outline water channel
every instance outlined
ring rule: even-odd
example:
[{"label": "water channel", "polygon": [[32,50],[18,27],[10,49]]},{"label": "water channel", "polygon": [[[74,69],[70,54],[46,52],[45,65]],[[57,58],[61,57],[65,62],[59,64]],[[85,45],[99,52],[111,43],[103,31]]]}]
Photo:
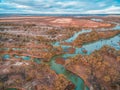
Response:
[{"label": "water channel", "polygon": [[[80,54],[84,55],[85,53],[84,54],[82,50],[84,47],[86,51],[87,49],[87,53],[86,54],[88,55],[92,53],[93,51],[98,50],[105,45],[108,45],[113,47],[117,50],[120,50],[120,44],[119,46],[120,38],[120,34],[117,35],[111,38],[107,39],[102,39],[95,42],[90,42],[92,43],[85,44],[80,48],[75,48],[75,53],[73,54],[68,54],[60,55],[52,57],[49,63],[49,66],[50,64],[52,70],[53,70],[58,74],[62,74],[76,86],[75,90],[89,90],[89,88],[84,85],[84,83],[83,79],[82,79],[78,76],[72,73],[65,69],[65,67],[59,64],[55,63],[56,58],[59,57],[67,58],[72,57],[76,55]],[[69,42],[70,43],[74,41],[80,34],[87,33],[91,32],[91,30],[81,30],[83,31],[78,31],[80,32],[76,33],[71,37],[69,39],[65,40],[65,42]],[[65,50],[72,46],[69,46],[61,45],[60,42],[57,42],[52,45],[54,46],[60,46]],[[28,56],[22,56],[23,60],[30,60],[30,57]],[[9,59],[10,57],[11,56],[7,54],[2,57],[5,59]],[[120,26],[119,27],[118,25],[114,27],[115,30],[119,30],[118,29],[120,30]],[[19,56],[14,56],[17,58],[19,58]],[[36,60],[35,58],[36,62],[38,62],[37,58]]]}]

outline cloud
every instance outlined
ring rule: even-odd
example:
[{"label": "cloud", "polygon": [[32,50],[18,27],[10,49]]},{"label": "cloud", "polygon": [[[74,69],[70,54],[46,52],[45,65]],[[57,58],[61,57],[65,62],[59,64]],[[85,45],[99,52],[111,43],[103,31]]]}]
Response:
[{"label": "cloud", "polygon": [[120,14],[120,7],[115,6],[111,6],[109,7],[104,9],[98,10],[89,10],[85,13],[87,13],[100,14]]},{"label": "cloud", "polygon": [[28,9],[31,8],[31,7],[23,5],[17,5],[16,8]]},{"label": "cloud", "polygon": [[96,13],[120,13],[118,10],[119,10],[120,6],[120,1],[118,0],[90,0],[92,1],[88,0],[2,0],[2,2],[0,2],[0,13],[71,13],[75,14],[80,13],[87,13],[91,14]]}]

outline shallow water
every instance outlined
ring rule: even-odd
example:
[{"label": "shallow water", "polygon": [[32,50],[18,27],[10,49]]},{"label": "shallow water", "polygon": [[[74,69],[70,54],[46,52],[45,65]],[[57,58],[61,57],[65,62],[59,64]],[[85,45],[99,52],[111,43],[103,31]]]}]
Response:
[{"label": "shallow water", "polygon": [[[62,65],[55,63],[56,56],[55,58],[54,56],[50,62],[51,69],[53,70],[58,74],[62,74],[69,80],[74,84],[75,84],[76,87],[75,90],[84,90],[84,82],[81,78],[70,72],[65,69]],[[58,56],[57,55],[57,57],[58,57]]]},{"label": "shallow water", "polygon": [[115,25],[117,26],[113,27],[113,30],[120,30],[120,25]]},{"label": "shallow water", "polygon": [[[86,30],[84,29],[80,31],[75,33],[75,34],[66,40],[64,41],[70,43],[74,41],[80,34],[88,33],[92,31],[91,29]],[[116,30],[120,30],[120,25],[118,23],[116,26],[110,29],[106,28],[101,28],[96,31],[105,31]],[[51,45],[56,46],[60,46],[60,42],[55,42]],[[63,46],[63,45],[62,44],[62,46]]]},{"label": "shallow water", "polygon": [[[74,41],[80,34],[88,33],[92,31],[91,29],[87,30],[83,29],[81,31],[77,32],[72,36],[63,42],[67,42],[70,43]],[[60,42],[55,42],[51,45],[56,46],[60,46]],[[64,46],[63,44],[62,47]]]},{"label": "shallow water", "polygon": [[22,59],[25,60],[30,60],[32,58],[29,56],[22,56]]},{"label": "shallow water", "polygon": [[34,58],[34,62],[35,62],[39,64],[41,63],[41,59],[37,58]]},{"label": "shallow water", "polygon": [[115,36],[109,39],[102,39],[98,41],[87,44],[86,44],[82,46],[82,48],[80,48],[76,48],[76,49],[75,53],[78,54],[84,54],[82,51],[82,49],[83,48],[86,48],[84,49],[87,50],[87,54],[91,54],[93,51],[98,50],[104,46],[105,45],[107,45],[113,47],[117,50],[120,50],[120,46],[118,42],[120,42],[120,36],[119,38],[120,35],[120,34]]},{"label": "shallow water", "polygon": [[[93,42],[85,44],[82,44],[84,45],[80,48],[74,48],[76,49],[74,54],[64,54],[63,57],[65,58],[72,57],[78,54],[82,54],[83,55],[87,54],[88,55],[92,53],[93,51],[98,50],[104,46],[105,45],[111,46],[112,47],[116,49],[116,50],[120,50],[120,44],[119,46],[120,38],[120,34],[117,35],[111,38],[107,39],[103,39]],[[64,46],[66,45],[62,46],[61,44],[61,46],[64,50],[64,51],[70,47],[72,46]],[[87,53],[85,53],[84,54],[83,49],[87,50]]]},{"label": "shallow water", "polygon": [[69,42],[69,43],[74,41],[80,34],[88,33],[92,31],[93,30],[84,30],[84,29],[80,31],[75,33],[73,36],[66,40],[65,41],[65,42]]},{"label": "shallow water", "polygon": [[2,58],[5,59],[10,59],[10,55],[9,54],[5,54],[5,56],[4,54]]}]

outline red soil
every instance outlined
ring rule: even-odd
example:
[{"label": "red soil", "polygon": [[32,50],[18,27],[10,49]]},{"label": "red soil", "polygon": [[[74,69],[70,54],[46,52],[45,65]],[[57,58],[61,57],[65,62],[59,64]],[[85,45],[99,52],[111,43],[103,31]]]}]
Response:
[{"label": "red soil", "polygon": [[88,27],[92,28],[103,27],[110,27],[111,25],[111,24],[99,22],[91,21],[93,20],[81,19],[70,18],[56,17],[12,17],[8,18],[0,18],[0,22],[14,22],[24,24],[35,24],[40,25],[38,24],[43,25],[47,25],[56,26],[69,27],[67,26],[71,27],[69,26],[74,27]]},{"label": "red soil", "polygon": [[65,60],[62,58],[57,58],[56,61],[57,64],[61,64],[64,65],[65,64]]}]

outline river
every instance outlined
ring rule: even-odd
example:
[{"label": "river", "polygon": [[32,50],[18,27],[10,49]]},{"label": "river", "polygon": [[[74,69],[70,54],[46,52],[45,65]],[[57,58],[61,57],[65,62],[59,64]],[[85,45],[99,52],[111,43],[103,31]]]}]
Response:
[{"label": "river", "polygon": [[[117,50],[120,50],[120,46],[118,42],[120,42],[120,34],[117,35],[111,38],[107,39],[102,39],[95,42],[90,42],[92,43],[85,44],[80,48],[75,48],[75,53],[73,54],[68,54],[60,55],[52,57],[49,63],[49,66],[50,64],[52,70],[53,70],[58,74],[62,74],[76,86],[75,90],[89,90],[89,88],[85,86],[83,79],[82,79],[78,76],[66,70],[65,67],[59,64],[55,63],[56,58],[58,57],[62,57],[67,59],[67,58],[75,56],[79,54],[83,54],[82,55],[86,54],[88,55],[92,53],[93,51],[98,50],[105,45],[108,45],[113,47]],[[84,30],[80,31],[76,33],[71,37],[69,39],[65,40],[65,42],[69,42],[70,43],[74,41],[80,34],[87,33],[91,32],[91,30]],[[69,46],[61,45],[60,42],[55,42],[55,43],[51,45],[56,46],[60,46],[65,50],[72,46]],[[22,56],[23,60],[30,60],[30,57],[26,56]],[[7,54],[3,56],[4,59],[8,59],[11,57]],[[116,25],[113,29],[115,30],[119,30],[120,28],[120,26]],[[87,53],[85,53],[82,51],[83,47],[86,51],[87,49]],[[37,63],[40,60],[35,59]],[[16,56],[16,58],[19,58],[19,56]]]},{"label": "river", "polygon": [[[62,55],[62,57],[67,59],[68,58],[75,56],[79,54],[83,54],[82,55],[86,54],[88,55],[92,53],[93,51],[98,50],[105,45],[111,46],[115,48],[116,50],[120,50],[120,46],[118,42],[120,42],[120,34],[117,35],[111,38],[107,39],[102,39],[95,42],[90,42],[92,43],[85,44],[80,48],[75,48],[75,53],[73,54],[66,54]],[[56,58],[54,58],[56,57],[52,58],[50,63],[52,71],[53,70],[57,72],[55,73],[62,74],[65,76],[66,76],[66,78],[76,85],[76,86],[75,90],[89,90],[89,88],[88,88],[84,85],[84,81],[79,77],[68,71],[61,65],[60,64],[56,64],[55,61]],[[79,31],[79,32],[74,34],[73,36],[66,40],[65,41],[65,42],[69,42],[69,43],[74,41],[80,34],[87,33],[91,32],[91,30],[81,30],[83,31]],[[60,46],[64,49],[63,50],[69,49],[67,48],[72,47],[70,46],[60,45],[60,42],[57,42],[52,45],[56,46]],[[117,25],[112,29],[116,30],[120,30],[120,26]],[[85,53],[82,51],[83,47],[86,51],[87,49],[87,53]],[[103,30],[108,30],[106,29],[105,29]],[[101,30],[102,32],[102,29]]]}]

